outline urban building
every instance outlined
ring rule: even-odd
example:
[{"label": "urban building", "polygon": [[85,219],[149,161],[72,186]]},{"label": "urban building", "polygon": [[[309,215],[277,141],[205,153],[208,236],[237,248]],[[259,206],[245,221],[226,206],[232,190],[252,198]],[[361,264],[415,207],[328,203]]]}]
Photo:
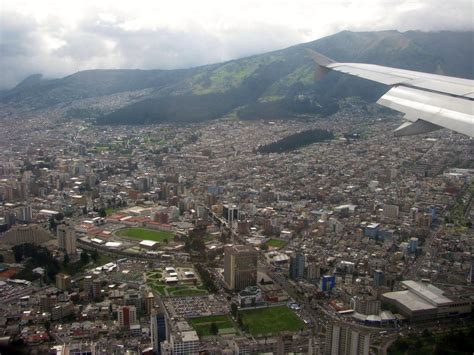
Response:
[{"label": "urban building", "polygon": [[383,213],[384,217],[393,219],[398,218],[399,212],[399,207],[395,205],[391,205],[387,204],[383,206]]},{"label": "urban building", "polygon": [[36,224],[30,224],[28,225],[15,225],[3,235],[1,239],[1,243],[7,244],[13,246],[24,244],[26,243],[38,245],[48,241],[54,237],[50,233],[40,226]]},{"label": "urban building", "polygon": [[69,255],[76,254],[76,234],[73,226],[65,223],[57,226],[57,231],[58,249]]},{"label": "urban building", "polygon": [[378,315],[381,310],[381,301],[376,299],[367,298],[355,296],[355,297],[351,298],[350,303],[350,307],[356,312],[365,315]]},{"label": "urban building", "polygon": [[320,289],[323,291],[330,291],[335,287],[336,281],[336,276],[334,275],[326,275],[322,277],[321,282]]},{"label": "urban building", "polygon": [[159,309],[152,311],[151,317],[151,336],[153,351],[157,354],[161,355],[161,345],[166,339],[166,321],[164,313]]},{"label": "urban building", "polygon": [[71,277],[68,275],[62,273],[58,273],[57,275],[56,273],[56,287],[61,290],[67,290],[70,288],[71,282]]},{"label": "urban building", "polygon": [[258,253],[254,248],[242,245],[236,245],[232,246],[226,246],[224,249],[225,254],[224,259],[224,279],[227,285],[230,289],[239,291],[249,286],[255,286],[257,283],[257,265]]},{"label": "urban building", "polygon": [[74,313],[74,305],[70,302],[61,302],[51,308],[51,320],[56,321],[62,319],[71,315]]},{"label": "urban building", "polygon": [[99,279],[94,279],[92,282],[92,297],[95,299],[99,299],[101,296],[101,280]]},{"label": "urban building", "polygon": [[223,205],[223,218],[225,218],[229,223],[231,226],[233,221],[237,221],[239,218],[239,210],[237,206],[233,205]]},{"label": "urban building", "polygon": [[415,253],[418,247],[418,238],[413,237],[409,239],[408,251],[411,253]]},{"label": "urban building", "polygon": [[385,275],[383,271],[378,269],[374,271],[374,287],[378,287],[385,286]]},{"label": "urban building", "polygon": [[28,223],[32,221],[33,216],[32,212],[32,208],[29,206],[21,206],[18,210],[18,220],[21,222]]},{"label": "urban building", "polygon": [[117,309],[118,322],[121,328],[125,328],[129,329],[131,325],[136,324],[137,320],[137,314],[135,306],[122,306]]},{"label": "urban building", "polygon": [[161,354],[166,355],[177,355],[194,354],[199,353],[200,345],[201,345],[196,331],[192,330],[186,330],[184,331],[171,333],[169,339],[161,343]]},{"label": "urban building", "polygon": [[471,258],[470,265],[469,273],[468,278],[468,282],[470,283],[474,283],[474,258]]},{"label": "urban building", "polygon": [[264,301],[263,297],[262,292],[259,287],[255,286],[249,286],[243,290],[238,293],[238,302],[241,308],[242,307],[254,307],[260,304]]},{"label": "urban building", "polygon": [[349,326],[344,324],[334,323],[336,324],[329,324],[326,331],[326,342],[324,350],[324,354],[331,355],[368,355],[370,346],[370,334],[362,332],[353,326]]},{"label": "urban building", "polygon": [[305,256],[302,252],[297,252],[296,254],[290,257],[289,275],[291,279],[296,280],[302,279],[304,275],[305,265]]},{"label": "urban building", "polygon": [[315,262],[309,262],[307,267],[306,274],[306,278],[311,281],[318,279],[320,276],[320,267],[319,263]]},{"label": "urban building", "polygon": [[408,280],[401,283],[406,290],[386,293],[382,294],[382,301],[395,305],[400,313],[412,321],[422,321],[432,319],[457,316],[463,314],[471,313],[471,303],[469,299],[452,299],[445,296],[444,291],[429,283]]}]

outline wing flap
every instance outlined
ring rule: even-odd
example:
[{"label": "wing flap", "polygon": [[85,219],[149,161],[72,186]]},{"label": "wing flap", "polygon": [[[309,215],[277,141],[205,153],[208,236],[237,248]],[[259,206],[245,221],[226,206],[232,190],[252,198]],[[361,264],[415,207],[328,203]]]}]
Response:
[{"label": "wing flap", "polygon": [[378,100],[378,103],[382,105],[404,113],[406,119],[415,122],[419,119],[423,120],[435,125],[448,128],[455,131],[469,136],[474,138],[474,117],[472,114],[474,111],[474,103],[473,101],[455,97],[449,97],[445,95],[402,86],[395,86]]},{"label": "wing flap", "polygon": [[406,122],[399,127],[394,131],[394,136],[400,136],[415,135],[419,134],[428,133],[442,128],[444,127],[439,126],[423,120],[419,119],[414,122]]}]

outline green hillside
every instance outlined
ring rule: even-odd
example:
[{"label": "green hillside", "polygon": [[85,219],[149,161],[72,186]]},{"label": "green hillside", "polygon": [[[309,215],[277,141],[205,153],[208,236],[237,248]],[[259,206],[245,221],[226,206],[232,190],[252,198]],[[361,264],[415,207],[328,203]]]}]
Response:
[{"label": "green hillside", "polygon": [[95,118],[98,124],[141,124],[163,122],[196,122],[234,114],[243,119],[274,118],[288,118],[309,115],[327,115],[336,112],[338,100],[355,95],[366,101],[374,101],[386,90],[384,86],[357,78],[331,73],[318,82],[314,82],[314,65],[305,50],[309,47],[339,61],[364,62],[434,73],[470,78],[474,78],[474,32],[423,32],[411,31],[402,33],[395,31],[369,32],[351,32],[345,31],[319,40],[268,53],[217,64],[188,69],[174,70],[93,70],[80,72],[61,79],[46,80],[37,75],[30,77],[13,89],[1,94],[0,99],[1,104],[30,109],[59,108],[66,118]]}]

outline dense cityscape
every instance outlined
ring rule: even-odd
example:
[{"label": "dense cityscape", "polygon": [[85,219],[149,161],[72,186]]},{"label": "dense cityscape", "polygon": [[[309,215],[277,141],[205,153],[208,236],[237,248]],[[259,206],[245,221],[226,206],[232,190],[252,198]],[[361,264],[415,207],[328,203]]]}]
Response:
[{"label": "dense cityscape", "polygon": [[[474,301],[473,200],[474,189],[473,142],[468,137],[446,130],[420,136],[393,138],[391,131],[401,123],[399,118],[370,105],[365,109],[350,106],[327,118],[240,121],[234,117],[184,125],[98,126],[82,120],[55,121],[38,115],[20,128],[12,123],[2,127],[0,141],[0,259],[0,328],[2,345],[7,351],[34,354],[252,354],[256,353],[355,354],[385,354],[390,346],[404,350],[413,345],[431,352],[447,334],[473,339],[472,310]],[[331,139],[278,153],[262,153],[258,147],[278,143],[280,139],[309,130],[323,130],[333,133]]]}]

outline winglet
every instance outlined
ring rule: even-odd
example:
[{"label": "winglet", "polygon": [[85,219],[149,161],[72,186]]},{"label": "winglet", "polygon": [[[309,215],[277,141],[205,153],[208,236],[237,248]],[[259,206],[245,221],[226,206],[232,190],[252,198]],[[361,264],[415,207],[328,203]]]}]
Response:
[{"label": "winglet", "polygon": [[317,81],[319,80],[326,74],[330,71],[330,68],[328,68],[328,64],[329,65],[337,62],[313,50],[309,49],[306,49],[308,53],[315,62],[316,64],[315,80]]},{"label": "winglet", "polygon": [[308,53],[312,58],[319,66],[326,67],[330,64],[336,63],[335,61],[315,51],[310,49],[306,49]]}]

